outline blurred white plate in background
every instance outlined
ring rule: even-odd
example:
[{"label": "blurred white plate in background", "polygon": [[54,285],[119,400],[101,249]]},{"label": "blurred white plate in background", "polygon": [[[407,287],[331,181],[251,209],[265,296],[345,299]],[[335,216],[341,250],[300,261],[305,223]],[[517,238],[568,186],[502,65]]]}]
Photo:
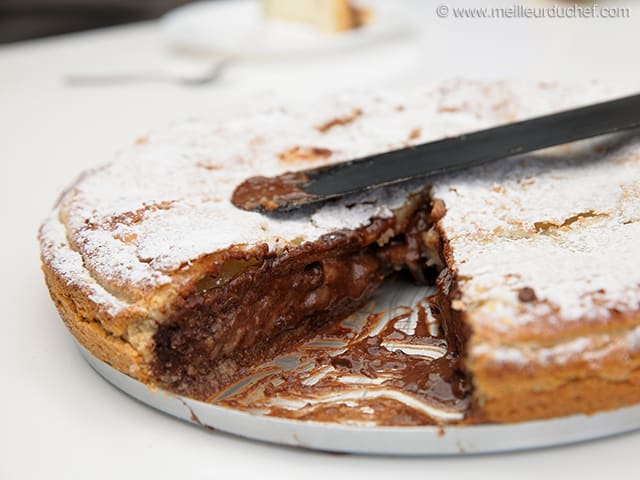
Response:
[{"label": "blurred white plate in background", "polygon": [[317,53],[360,46],[402,35],[411,32],[410,16],[404,2],[389,2],[370,0],[362,3],[374,10],[374,19],[370,24],[351,31],[330,34],[321,32],[303,24],[266,20],[263,16],[261,2],[257,0],[219,0],[192,3],[176,9],[165,15],[161,22],[163,32],[171,45],[178,48],[227,55],[257,57],[264,56]]}]

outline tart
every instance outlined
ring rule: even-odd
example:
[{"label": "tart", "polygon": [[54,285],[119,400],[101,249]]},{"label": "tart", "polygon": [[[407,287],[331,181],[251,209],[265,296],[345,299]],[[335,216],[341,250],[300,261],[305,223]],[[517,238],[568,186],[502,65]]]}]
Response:
[{"label": "tart", "polygon": [[[442,326],[447,343],[450,379],[466,399],[465,422],[513,422],[613,409],[640,402],[640,139],[634,134],[611,136],[511,158],[455,174],[442,175],[345,198],[312,210],[266,215],[238,210],[230,201],[234,187],[251,175],[271,175],[341,161],[466,132],[603,99],[607,94],[596,87],[579,88],[547,84],[452,81],[399,94],[386,92],[350,94],[307,105],[268,106],[251,115],[227,121],[189,120],[140,138],[111,163],[83,174],[62,196],[40,230],[43,271],[53,300],[71,332],[94,356],[147,385],[206,401],[266,362],[361,308],[386,278],[401,270],[409,273],[416,283],[435,284]],[[424,379],[436,374],[425,365]]]}]

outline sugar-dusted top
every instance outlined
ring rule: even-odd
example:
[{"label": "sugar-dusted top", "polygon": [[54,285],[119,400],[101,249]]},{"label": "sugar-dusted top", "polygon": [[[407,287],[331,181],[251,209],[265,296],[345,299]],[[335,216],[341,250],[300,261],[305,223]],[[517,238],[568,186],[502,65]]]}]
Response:
[{"label": "sugar-dusted top", "polygon": [[554,336],[559,324],[575,323],[576,329],[587,321],[597,322],[608,319],[612,310],[621,313],[640,310],[640,135],[633,133],[596,140],[591,140],[533,155],[522,156],[435,180],[434,195],[444,201],[448,211],[441,224],[450,242],[462,294],[457,308],[471,312],[476,330],[487,336],[499,331],[501,341],[522,340],[533,332],[528,326],[534,322],[537,337],[542,331]]},{"label": "sugar-dusted top", "polygon": [[[41,235],[45,260],[72,283],[90,284],[93,300],[114,311],[172,281],[173,272],[207,254],[238,245],[246,248],[265,243],[273,253],[342,228],[356,229],[375,217],[389,217],[424,181],[345,199],[314,211],[276,217],[238,210],[228,201],[235,186],[250,175],[268,175],[340,161],[475,130],[600,99],[604,94],[596,87],[578,89],[549,84],[490,83],[455,81],[405,92],[349,94],[302,105],[281,105],[261,109],[250,116],[221,122],[193,118],[139,139],[108,165],[85,174],[69,189],[43,227]],[[436,179],[435,194],[444,199],[449,211],[442,223],[453,247],[456,270],[469,279],[463,301],[470,306],[490,294],[504,301],[501,308],[520,308],[515,289],[522,285],[553,301],[570,319],[591,311],[593,298],[584,296],[606,282],[606,302],[631,308],[630,288],[637,286],[639,269],[632,268],[633,238],[638,238],[635,219],[638,215],[638,151],[632,143],[621,149],[572,149],[569,157],[551,160],[549,155],[532,155],[461,174]],[[618,266],[616,273],[602,274],[604,264]],[[556,291],[551,286],[550,279],[558,278],[562,286]],[[582,213],[589,221],[571,221]],[[587,222],[594,234],[580,229]]]}]

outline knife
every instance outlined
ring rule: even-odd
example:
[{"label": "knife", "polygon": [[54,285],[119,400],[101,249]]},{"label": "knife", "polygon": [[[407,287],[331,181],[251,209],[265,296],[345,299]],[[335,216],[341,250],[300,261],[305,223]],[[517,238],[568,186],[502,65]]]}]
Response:
[{"label": "knife", "polygon": [[232,203],[239,208],[261,212],[286,211],[335,199],[345,196],[432,175],[475,166],[491,161],[579,140],[640,127],[640,94],[521,121],[441,140],[400,149],[323,167],[284,173],[274,177],[250,177],[235,188],[232,197]]}]

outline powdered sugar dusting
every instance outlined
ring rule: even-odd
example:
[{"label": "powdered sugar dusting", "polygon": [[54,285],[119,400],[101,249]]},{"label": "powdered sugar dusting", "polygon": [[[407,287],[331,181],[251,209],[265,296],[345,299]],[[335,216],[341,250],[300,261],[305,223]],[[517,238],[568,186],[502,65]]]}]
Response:
[{"label": "powdered sugar dusting", "polygon": [[[220,122],[193,118],[152,134],[120,153],[111,164],[85,175],[66,195],[41,232],[43,245],[54,243],[59,247],[43,249],[46,260],[70,281],[90,285],[97,302],[118,310],[124,302],[107,292],[118,292],[133,301],[172,281],[173,272],[209,253],[224,250],[233,244],[248,248],[265,244],[275,254],[298,242],[314,240],[335,230],[359,228],[375,217],[388,217],[427,181],[367,193],[324,206],[316,211],[269,217],[236,209],[228,200],[235,186],[250,175],[268,175],[340,161],[475,130],[608,97],[607,93],[595,87],[577,88],[538,84],[455,82],[405,92],[351,94],[306,105],[266,107],[249,117]],[[448,212],[442,223],[454,251],[454,268],[471,279],[463,285],[468,308],[490,295],[499,314],[479,316],[496,328],[508,328],[508,322],[529,322],[536,306],[522,306],[515,295],[519,286],[528,286],[560,308],[558,319],[601,315],[591,294],[606,284],[606,307],[637,308],[638,268],[633,268],[633,239],[638,237],[639,160],[637,143],[631,141],[613,153],[592,145],[573,149],[550,161],[553,152],[506,161],[471,172],[435,179],[435,195],[445,200]],[[584,212],[590,216],[588,230],[561,226],[566,219]],[[315,158],[295,154],[313,148],[327,149],[331,154]],[[612,255],[619,269],[615,275],[601,273]],[[540,233],[536,222],[562,227]],[[349,120],[326,129],[335,117]],[[547,259],[556,266],[543,269],[541,259]],[[559,290],[550,288],[554,281],[563,283]]]},{"label": "powdered sugar dusting", "polygon": [[[558,152],[520,157],[457,175],[436,183],[434,195],[444,200],[449,210],[442,223],[453,249],[454,265],[462,279],[460,283],[464,295],[462,300],[482,328],[509,331],[537,320],[542,315],[553,313],[552,318],[558,320],[607,319],[609,310],[634,311],[640,308],[640,252],[637,247],[640,236],[640,195],[632,193],[624,186],[636,184],[640,178],[640,145],[637,136],[627,136],[574,145],[569,156],[559,156]],[[518,292],[525,287],[535,291],[536,301],[523,302],[518,299]],[[541,302],[549,302],[558,312],[549,312],[549,305]]]},{"label": "powdered sugar dusting", "polygon": [[68,283],[85,291],[87,295],[99,308],[103,308],[110,316],[115,316],[127,307],[128,303],[111,294],[96,281],[91,276],[83,264],[81,256],[70,248],[66,238],[64,226],[59,222],[49,218],[41,227],[40,231],[42,250],[43,255],[48,259],[50,267],[59,273]]}]

